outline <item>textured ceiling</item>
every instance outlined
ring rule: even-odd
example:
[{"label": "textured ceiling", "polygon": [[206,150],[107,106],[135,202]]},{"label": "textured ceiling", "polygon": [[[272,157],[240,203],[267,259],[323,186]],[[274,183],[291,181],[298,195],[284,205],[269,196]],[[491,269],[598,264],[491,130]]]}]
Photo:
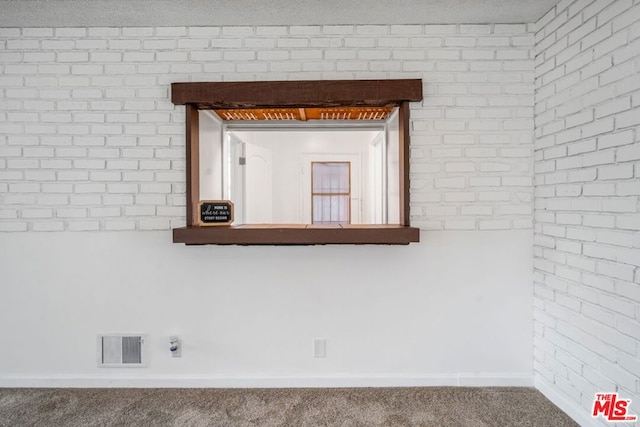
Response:
[{"label": "textured ceiling", "polygon": [[559,0],[318,0],[0,0],[0,27],[45,26],[162,26],[209,25],[269,25],[386,24],[493,23],[531,23],[536,21],[554,6]]}]

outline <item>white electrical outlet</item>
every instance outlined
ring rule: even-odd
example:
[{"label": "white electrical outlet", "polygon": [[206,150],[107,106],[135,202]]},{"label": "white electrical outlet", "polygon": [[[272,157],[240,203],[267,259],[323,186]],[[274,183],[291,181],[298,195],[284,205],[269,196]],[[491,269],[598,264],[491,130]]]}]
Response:
[{"label": "white electrical outlet", "polygon": [[326,339],[314,339],[313,344],[313,350],[314,358],[325,358],[326,356]]},{"label": "white electrical outlet", "polygon": [[175,336],[171,336],[169,339],[169,348],[172,355],[172,357],[181,357],[182,353],[182,343],[179,337]]}]

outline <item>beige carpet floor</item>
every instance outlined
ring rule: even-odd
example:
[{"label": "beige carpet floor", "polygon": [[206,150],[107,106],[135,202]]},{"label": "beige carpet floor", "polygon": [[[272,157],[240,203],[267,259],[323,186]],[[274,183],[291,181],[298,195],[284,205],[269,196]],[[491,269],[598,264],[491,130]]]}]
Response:
[{"label": "beige carpet floor", "polygon": [[547,426],[551,427],[578,426],[572,420],[533,388],[482,388],[431,387],[425,388],[285,389],[0,389],[0,427],[31,426],[231,426],[384,426],[483,427],[487,426],[530,427]]}]

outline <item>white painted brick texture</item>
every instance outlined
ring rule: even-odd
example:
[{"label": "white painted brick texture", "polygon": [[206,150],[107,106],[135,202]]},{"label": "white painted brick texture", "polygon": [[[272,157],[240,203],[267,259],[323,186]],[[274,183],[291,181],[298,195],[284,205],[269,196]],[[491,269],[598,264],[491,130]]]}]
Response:
[{"label": "white painted brick texture", "polygon": [[[411,104],[411,224],[427,229],[499,229],[532,228],[532,145],[534,105],[533,58],[534,36],[527,25],[341,25],[325,26],[130,28],[0,28],[0,231],[51,230],[96,230],[167,229],[184,224],[184,107],[170,103],[170,83],[188,81],[247,81],[262,80],[423,78],[425,93],[424,102]],[[603,109],[602,133],[612,118]],[[609,170],[613,178],[629,170]]]},{"label": "white painted brick texture", "polygon": [[640,179],[640,73],[640,1],[589,0],[563,1],[538,23],[536,52],[535,199],[535,362],[536,375],[590,416],[595,391],[616,391],[633,401],[631,413],[640,414]]}]

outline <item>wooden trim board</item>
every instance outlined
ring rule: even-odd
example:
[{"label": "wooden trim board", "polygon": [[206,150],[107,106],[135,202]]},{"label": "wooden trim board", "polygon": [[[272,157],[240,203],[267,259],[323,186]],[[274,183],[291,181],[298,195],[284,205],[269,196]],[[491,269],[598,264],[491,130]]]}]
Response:
[{"label": "wooden trim board", "polygon": [[185,227],[173,229],[173,242],[193,245],[212,244],[259,245],[306,245],[329,244],[386,244],[393,245],[406,244],[419,241],[419,228],[397,225],[374,225],[339,227],[327,227],[299,224],[290,226],[282,225],[249,225],[225,227]]},{"label": "wooden trim board", "polygon": [[251,108],[349,106],[376,106],[397,105],[404,101],[422,101],[422,82],[419,78],[402,80],[348,80],[302,81],[244,82],[209,82],[171,83],[171,100],[175,105],[194,104],[200,109],[225,108]]}]

